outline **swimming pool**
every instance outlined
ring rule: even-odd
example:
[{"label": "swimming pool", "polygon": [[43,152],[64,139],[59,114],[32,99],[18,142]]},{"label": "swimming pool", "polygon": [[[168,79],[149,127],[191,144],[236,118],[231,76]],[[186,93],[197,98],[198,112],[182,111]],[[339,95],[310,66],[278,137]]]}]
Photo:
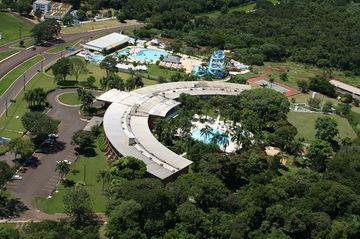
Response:
[{"label": "swimming pool", "polygon": [[[206,136],[201,134],[201,129],[199,128],[192,130],[192,135],[191,137],[196,140],[197,140],[206,144],[210,144],[214,134],[219,133],[223,133],[223,132],[213,128],[211,129],[212,135],[209,135],[207,138]],[[217,144],[220,146],[223,144],[219,143]],[[229,135],[228,138],[230,141]]]},{"label": "swimming pool", "polygon": [[116,53],[118,55],[116,56],[128,55],[131,60],[140,61],[152,62],[152,63],[160,59],[161,56],[166,56],[169,54],[165,51],[156,49],[148,48],[126,48],[122,50],[121,50]]}]

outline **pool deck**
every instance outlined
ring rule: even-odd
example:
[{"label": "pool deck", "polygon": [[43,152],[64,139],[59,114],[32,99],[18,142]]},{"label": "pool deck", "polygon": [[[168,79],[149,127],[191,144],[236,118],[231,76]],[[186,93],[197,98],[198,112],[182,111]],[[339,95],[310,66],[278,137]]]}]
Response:
[{"label": "pool deck", "polygon": [[[289,97],[296,96],[294,95],[300,94],[300,92],[294,88],[291,87],[287,85],[276,82],[275,82],[271,84],[277,85],[283,88],[287,89],[287,92],[283,93],[284,96]],[[259,86],[261,85],[256,82],[261,81],[268,81],[270,83],[267,77],[262,76],[260,76],[258,77],[249,78],[247,81],[250,85]]]}]

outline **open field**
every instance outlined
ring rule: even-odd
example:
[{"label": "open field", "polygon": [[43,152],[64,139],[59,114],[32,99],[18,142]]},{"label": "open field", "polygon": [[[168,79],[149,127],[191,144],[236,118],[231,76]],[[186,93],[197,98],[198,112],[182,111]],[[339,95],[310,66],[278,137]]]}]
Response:
[{"label": "open field", "polygon": [[[66,178],[75,182],[85,182],[86,186],[83,187],[89,192],[92,203],[93,208],[95,212],[104,212],[106,207],[106,199],[102,192],[102,182],[98,182],[97,175],[100,170],[107,169],[108,167],[104,153],[100,151],[99,146],[104,143],[102,137],[99,137],[96,142],[96,150],[97,155],[93,157],[89,157],[81,156],[76,162],[73,166],[72,170],[78,170],[78,173],[75,174],[71,172],[68,174]],[[35,202],[38,208],[43,211],[51,214],[64,212],[63,199],[64,193],[69,189],[61,185],[59,189],[59,192],[55,194],[51,199],[39,198]],[[84,170],[86,177],[84,181]]]},{"label": "open field", "polygon": [[105,28],[109,28],[124,25],[115,19],[111,19],[113,20],[108,20],[95,22],[85,23],[78,26],[66,27],[62,27],[62,31],[61,32],[65,34],[76,33],[83,32],[100,29]]},{"label": "open field", "polygon": [[74,40],[72,41],[71,41],[61,44],[55,46],[50,48],[47,52],[52,54],[57,53],[66,49],[67,47],[71,47],[76,45],[76,44],[80,42],[80,40]]},{"label": "open field", "polygon": [[[275,81],[295,87],[297,87],[297,80],[306,80],[310,77],[314,77],[314,76],[323,74],[323,70],[313,66],[305,65],[300,63],[288,62],[265,62],[263,66],[253,66],[253,71],[259,75],[273,77]],[[360,86],[360,76],[352,76],[354,77],[345,76],[345,73],[341,71],[333,71],[333,77],[337,79],[346,83],[351,84],[355,86]],[[288,81],[284,81],[280,80],[280,74],[287,71],[288,77]]]},{"label": "open field", "polygon": [[[24,94],[24,91],[21,91],[17,97],[15,103],[12,103],[8,110],[8,117],[5,116],[5,113],[0,119],[0,136],[12,138],[20,137],[23,133],[24,129],[21,122],[21,116],[29,110],[26,102],[23,98]],[[48,76],[43,73],[38,73],[26,86],[26,91],[40,86],[46,91],[56,88],[56,86],[52,78]]]},{"label": "open field", "polygon": [[[320,113],[312,113],[292,112],[288,112],[288,118],[289,122],[297,128],[298,132],[297,138],[304,138],[306,143],[310,143],[315,140],[315,122],[318,117],[325,116]],[[338,124],[339,134],[336,138],[337,142],[346,137],[356,138],[356,134],[346,118],[343,118],[337,115],[331,115],[330,117],[334,118]]]},{"label": "open field", "polygon": [[18,66],[7,74],[1,79],[0,80],[0,96],[8,89],[11,84],[27,70],[34,65],[44,59],[43,58],[43,57],[38,55],[30,59]]},{"label": "open field", "polygon": [[2,38],[0,41],[0,45],[19,39],[20,33],[21,31],[21,37],[29,36],[30,35],[30,31],[32,27],[29,23],[20,20],[8,13],[0,12],[0,31],[2,34]]},{"label": "open field", "polygon": [[73,92],[69,93],[61,94],[58,99],[59,99],[59,101],[65,104],[70,105],[80,105],[81,103],[81,102],[78,97],[78,94],[76,92]]},{"label": "open field", "polygon": [[0,52],[0,61],[16,53],[18,51],[16,50],[10,50],[8,51],[4,51]]},{"label": "open field", "polygon": [[[238,11],[242,11],[246,12],[253,11],[255,9],[256,5],[255,3],[247,3],[236,7],[232,7],[229,9],[229,13],[235,12]],[[211,11],[213,12],[202,14],[200,15],[202,15],[210,17],[217,17],[221,15],[221,11]],[[279,2],[279,0],[269,0],[274,4],[280,3]]]}]

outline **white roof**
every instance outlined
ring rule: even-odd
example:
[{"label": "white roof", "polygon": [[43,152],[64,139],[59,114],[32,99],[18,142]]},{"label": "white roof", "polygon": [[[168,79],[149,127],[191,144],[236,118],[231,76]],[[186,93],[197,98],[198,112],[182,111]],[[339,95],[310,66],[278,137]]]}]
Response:
[{"label": "white roof", "polygon": [[119,33],[115,33],[115,32],[94,40],[87,43],[83,45],[85,48],[98,51],[109,50],[123,44],[128,42],[129,41],[129,37],[125,35]]},{"label": "white roof", "polygon": [[[181,93],[185,93],[193,95],[236,95],[245,90],[249,90],[251,86],[238,84],[222,82],[193,82],[189,81],[187,82],[179,82],[160,84],[146,87],[130,92],[125,92],[113,89],[96,98],[99,100],[112,103],[105,113],[103,123],[106,136],[109,142],[118,153],[124,156],[132,156],[144,162],[147,167],[147,172],[163,180],[175,174],[191,165],[191,161],[173,152],[165,146],[160,143],[153,135],[148,124],[150,115],[156,116],[165,117],[170,110],[180,104],[175,100]],[[135,145],[129,145],[129,138],[135,138]]]},{"label": "white roof", "polygon": [[33,3],[38,4],[47,4],[51,3],[51,1],[43,0],[37,0]]},{"label": "white roof", "polygon": [[353,94],[358,95],[360,96],[360,89],[356,87],[346,84],[340,81],[334,80],[330,80],[330,83],[337,87],[338,88],[339,88]]}]

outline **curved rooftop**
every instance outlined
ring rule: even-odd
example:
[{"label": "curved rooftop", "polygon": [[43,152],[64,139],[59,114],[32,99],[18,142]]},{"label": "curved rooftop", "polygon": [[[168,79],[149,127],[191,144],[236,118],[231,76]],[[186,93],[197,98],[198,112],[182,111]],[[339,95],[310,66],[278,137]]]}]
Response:
[{"label": "curved rooftop", "polygon": [[173,152],[157,140],[153,135],[149,127],[149,117],[154,116],[165,117],[170,110],[180,104],[175,99],[183,93],[194,95],[236,95],[245,90],[249,90],[250,86],[246,85],[222,82],[217,81],[213,82],[209,81],[189,81],[187,82],[177,82],[161,84],[146,87],[130,92],[126,92],[113,89],[97,97],[97,100],[109,103],[111,103],[104,115],[103,123],[106,136],[113,149],[117,151],[118,155],[131,156],[143,161],[147,167],[147,172],[162,180],[164,180],[187,169],[193,162]]}]

